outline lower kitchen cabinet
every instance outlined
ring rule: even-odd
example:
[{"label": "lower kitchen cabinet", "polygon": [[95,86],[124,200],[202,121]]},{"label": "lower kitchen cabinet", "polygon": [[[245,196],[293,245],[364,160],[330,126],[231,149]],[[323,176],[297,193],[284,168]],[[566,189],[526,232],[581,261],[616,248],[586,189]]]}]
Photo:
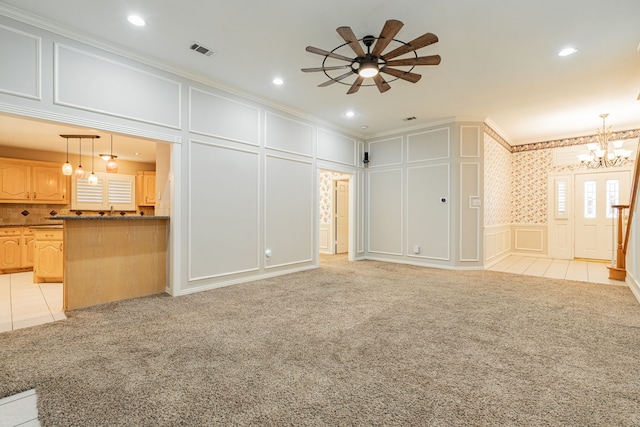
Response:
[{"label": "lower kitchen cabinet", "polygon": [[22,256],[21,257],[22,247],[21,245],[22,241],[22,227],[4,227],[0,229],[0,271],[11,270],[16,270],[21,268]]},{"label": "lower kitchen cabinet", "polygon": [[63,230],[60,228],[56,229],[50,228],[34,229],[35,250],[34,253],[34,274],[33,279],[35,283],[48,282],[63,282]]}]

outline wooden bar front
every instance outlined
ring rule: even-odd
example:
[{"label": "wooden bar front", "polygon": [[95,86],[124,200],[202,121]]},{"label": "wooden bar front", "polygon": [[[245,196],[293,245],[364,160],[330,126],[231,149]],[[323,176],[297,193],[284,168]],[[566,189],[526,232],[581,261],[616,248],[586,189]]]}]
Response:
[{"label": "wooden bar front", "polygon": [[64,311],[165,292],[167,284],[167,261],[168,217],[130,217],[87,217],[83,218],[63,217],[64,223]]}]

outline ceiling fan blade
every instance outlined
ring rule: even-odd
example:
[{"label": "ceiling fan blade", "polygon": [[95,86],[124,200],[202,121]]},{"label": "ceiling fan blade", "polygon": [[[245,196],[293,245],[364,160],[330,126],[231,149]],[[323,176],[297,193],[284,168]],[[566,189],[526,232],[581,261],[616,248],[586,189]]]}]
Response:
[{"label": "ceiling fan blade", "polygon": [[383,93],[387,91],[391,88],[390,86],[383,78],[380,74],[376,74],[373,78],[374,81],[380,92]]},{"label": "ceiling fan blade", "polygon": [[404,25],[401,21],[395,20],[387,20],[373,49],[371,53],[374,56],[378,57],[384,50],[403,26]]},{"label": "ceiling fan blade", "polygon": [[394,60],[387,61],[386,66],[403,66],[426,65],[438,65],[441,61],[441,57],[438,55],[433,55],[429,56]]},{"label": "ceiling fan blade", "polygon": [[414,51],[421,48],[437,42],[438,40],[437,36],[431,33],[427,33],[409,42],[386,54],[382,55],[385,60],[388,60],[406,53]]},{"label": "ceiling fan blade", "polygon": [[336,59],[342,60],[350,62],[353,62],[353,58],[349,58],[345,56],[333,53],[332,52],[317,48],[311,46],[307,46],[306,51],[317,54],[330,57]]},{"label": "ceiling fan blade", "polygon": [[416,73],[407,72],[387,67],[380,70],[382,72],[393,76],[410,82],[415,83],[421,79],[421,75]]},{"label": "ceiling fan blade", "polygon": [[340,66],[322,67],[308,68],[304,68],[300,71],[307,72],[330,71],[334,70],[345,69],[350,67],[350,65],[344,65]]},{"label": "ceiling fan blade", "polygon": [[344,26],[336,29],[339,35],[348,43],[351,48],[356,54],[359,57],[364,57],[365,53],[357,38],[350,27]]},{"label": "ceiling fan blade", "polygon": [[350,71],[342,75],[327,81],[318,85],[318,87],[325,87],[330,85],[350,76],[350,75],[354,74],[354,73],[351,69]]},{"label": "ceiling fan blade", "polygon": [[363,82],[364,78],[358,75],[357,79],[355,81],[348,91],[347,94],[352,94],[357,92],[361,86],[362,82]]}]

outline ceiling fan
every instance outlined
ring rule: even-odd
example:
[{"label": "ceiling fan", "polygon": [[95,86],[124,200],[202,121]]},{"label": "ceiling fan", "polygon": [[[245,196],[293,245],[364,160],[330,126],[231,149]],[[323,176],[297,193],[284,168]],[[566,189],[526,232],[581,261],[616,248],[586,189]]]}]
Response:
[{"label": "ceiling fan", "polygon": [[[325,56],[321,67],[309,68],[302,68],[303,72],[322,72],[331,79],[317,86],[324,87],[336,83],[351,85],[346,94],[352,94],[357,92],[361,86],[370,86],[374,84],[363,84],[366,78],[371,78],[381,93],[388,91],[391,87],[379,73],[383,73],[393,77],[392,81],[400,79],[415,83],[420,80],[421,75],[411,72],[416,65],[438,65],[441,60],[439,55],[424,56],[418,57],[416,50],[438,42],[438,37],[431,33],[426,33],[407,43],[394,39],[404,24],[397,20],[387,20],[378,37],[370,35],[358,39],[350,27],[343,26],[336,29],[337,33],[347,42],[330,51],[308,46],[305,51]],[[354,58],[335,52],[347,45],[358,55]],[[328,71],[349,70],[343,74],[332,78]],[[349,63],[341,65],[333,65],[327,62],[329,58]],[[387,53],[382,53],[393,42],[400,45]],[[357,78],[351,84],[342,81],[355,74]],[[412,57],[397,59],[393,59],[412,52]],[[392,67],[410,67],[406,71]],[[361,43],[367,48],[365,52]]]}]

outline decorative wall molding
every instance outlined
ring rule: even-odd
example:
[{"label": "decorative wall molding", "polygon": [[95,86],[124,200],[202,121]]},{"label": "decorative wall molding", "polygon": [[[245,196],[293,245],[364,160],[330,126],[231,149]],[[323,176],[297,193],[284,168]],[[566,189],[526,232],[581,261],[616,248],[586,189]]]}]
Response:
[{"label": "decorative wall molding", "polygon": [[[593,135],[545,141],[512,146],[493,129],[489,125],[485,123],[485,133],[492,137],[496,141],[511,153],[530,151],[563,147],[588,144],[597,141],[597,135]],[[640,129],[633,129],[624,131],[612,132],[610,140],[623,140],[640,138]]]}]

